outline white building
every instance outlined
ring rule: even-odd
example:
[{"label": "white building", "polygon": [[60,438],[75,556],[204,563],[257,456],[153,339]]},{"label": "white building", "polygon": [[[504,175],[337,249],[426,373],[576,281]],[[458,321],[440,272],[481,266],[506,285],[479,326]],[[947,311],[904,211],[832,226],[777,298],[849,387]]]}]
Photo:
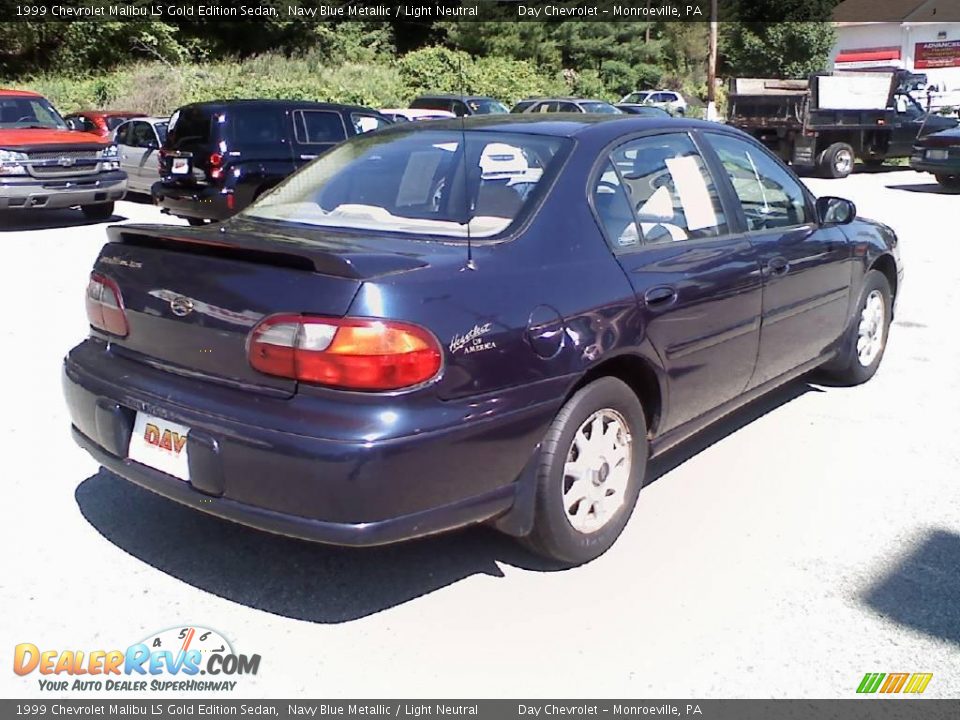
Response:
[{"label": "white building", "polygon": [[872,69],[902,69],[927,75],[929,82],[949,90],[960,89],[960,2],[956,0],[844,0],[834,12],[837,40],[832,52],[831,61],[835,70]]}]

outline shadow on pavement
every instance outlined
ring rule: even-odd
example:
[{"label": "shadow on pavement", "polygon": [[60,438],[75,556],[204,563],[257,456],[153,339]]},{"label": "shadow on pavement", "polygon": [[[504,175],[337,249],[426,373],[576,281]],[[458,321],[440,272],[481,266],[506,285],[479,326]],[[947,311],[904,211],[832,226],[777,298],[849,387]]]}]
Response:
[{"label": "shadow on pavement", "polygon": [[887,164],[879,165],[873,165],[862,163],[857,163],[854,168],[854,174],[883,174],[897,172],[912,171],[909,166]]},{"label": "shadow on pavement", "polygon": [[[370,548],[339,548],[273,535],[203,514],[147,491],[102,469],[79,485],[74,496],[85,519],[111,543],[151,566],[186,583],[239,604],[283,616],[319,623],[339,623],[358,619],[431,593],[474,575],[503,576],[498,563],[540,572],[561,570],[559,566],[531,555],[513,540],[487,527],[475,527],[439,536],[389,546]],[[652,461],[649,483],[720,440],[781,405],[817,388],[802,382],[793,382],[743,408],[688,442]]]},{"label": "shadow on pavement", "polygon": [[25,231],[64,228],[115,223],[125,221],[126,217],[115,214],[107,220],[95,220],[87,219],[79,209],[60,209],[56,210],[20,210],[0,212],[0,232]]},{"label": "shadow on pavement", "polygon": [[960,575],[956,572],[960,564],[960,535],[942,530],[933,530],[925,537],[922,543],[885,577],[864,594],[864,602],[871,608],[893,622],[910,627],[932,636],[960,645]]},{"label": "shadow on pavement", "polygon": [[890,185],[885,186],[889,189],[931,194],[952,195],[960,194],[960,188],[954,189],[946,188],[935,182],[934,183],[914,184]]}]

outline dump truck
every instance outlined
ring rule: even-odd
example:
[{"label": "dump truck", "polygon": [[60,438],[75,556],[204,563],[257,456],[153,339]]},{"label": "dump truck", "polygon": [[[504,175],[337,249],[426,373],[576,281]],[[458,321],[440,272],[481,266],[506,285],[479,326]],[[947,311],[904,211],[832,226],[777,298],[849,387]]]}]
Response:
[{"label": "dump truck", "polygon": [[869,165],[879,165],[888,159],[909,157],[918,138],[956,126],[958,120],[932,114],[913,99],[903,85],[903,72],[819,72],[804,80],[751,78],[735,78],[730,81],[728,100],[728,123],[754,136],[800,172],[817,172],[825,177],[842,178],[852,173],[857,158]]}]

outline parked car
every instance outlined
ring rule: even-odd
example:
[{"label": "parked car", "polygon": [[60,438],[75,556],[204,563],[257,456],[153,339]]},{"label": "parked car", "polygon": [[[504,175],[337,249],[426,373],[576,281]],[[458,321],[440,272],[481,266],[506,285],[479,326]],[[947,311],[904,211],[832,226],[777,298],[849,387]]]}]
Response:
[{"label": "parked car", "polygon": [[88,219],[102,220],[111,218],[114,208],[114,201],[122,198],[126,191],[126,175],[119,167],[117,148],[109,139],[90,133],[71,130],[53,106],[42,96],[33,92],[0,88],[0,210],[79,207]]},{"label": "parked car", "polygon": [[202,224],[209,220],[222,220],[241,210],[293,172],[349,137],[389,126],[390,120],[366,107],[283,100],[229,100],[188,105],[177,110],[170,118],[166,138],[159,152],[159,180],[153,184],[151,192],[155,203],[166,213],[185,218],[192,224]]},{"label": "parked car", "polygon": [[[378,545],[486,521],[547,556],[572,565],[590,560],[609,548],[626,524],[646,477],[648,460],[763,393],[817,367],[837,384],[869,381],[881,362],[902,278],[897,238],[889,227],[857,217],[852,202],[834,197],[815,198],[788,167],[750,136],[715,123],[622,116],[567,118],[515,116],[400,125],[343,143],[217,229],[123,224],[112,228],[91,274],[86,301],[91,334],[64,359],[64,389],[76,440],[106,469],[187,506],[263,530],[343,545]],[[503,155],[510,173],[483,158]],[[530,174],[515,183],[521,157]]]},{"label": "parked car", "polygon": [[928,172],[934,174],[936,181],[945,188],[960,189],[960,128],[953,128],[921,137],[916,141],[910,161],[910,167],[919,172]]},{"label": "parked car", "polygon": [[647,117],[654,117],[667,118],[671,117],[670,113],[662,108],[651,105],[644,105],[621,103],[614,105],[623,112],[628,114],[641,115]]},{"label": "parked car", "polygon": [[444,94],[429,94],[420,96],[411,102],[410,107],[414,109],[439,110],[452,112],[458,116],[462,116],[509,113],[507,107],[492,97],[483,96]]},{"label": "parked car", "polygon": [[119,125],[132,118],[143,117],[144,113],[128,111],[83,111],[67,115],[64,119],[70,129],[93,133],[105,137],[110,137]]},{"label": "parked car", "polygon": [[115,130],[114,139],[118,147],[121,167],[127,174],[129,191],[139,193],[150,194],[153,185],[159,177],[158,153],[167,135],[168,118],[152,117],[143,117],[120,124]]},{"label": "parked car", "polygon": [[649,91],[639,91],[631,93],[621,99],[620,104],[651,105],[665,109],[672,115],[685,115],[687,110],[687,102],[681,94],[675,91],[667,90],[653,90]]},{"label": "parked car", "polygon": [[583,113],[620,114],[623,112],[611,104],[604,101],[590,99],[570,98],[544,98],[536,101],[522,112],[527,113],[564,112]]},{"label": "parked car", "polygon": [[379,113],[393,122],[403,122],[454,118],[456,115],[452,112],[442,110],[438,110],[403,108],[380,109]]}]

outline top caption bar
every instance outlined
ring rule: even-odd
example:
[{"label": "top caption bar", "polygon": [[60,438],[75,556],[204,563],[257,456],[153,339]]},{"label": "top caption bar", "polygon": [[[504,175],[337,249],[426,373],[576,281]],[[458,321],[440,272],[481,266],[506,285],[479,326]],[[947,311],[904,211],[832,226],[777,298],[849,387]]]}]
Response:
[{"label": "top caption bar", "polygon": [[[121,21],[208,22],[212,20],[259,21],[266,19],[307,22],[348,21],[373,21],[430,22],[439,20],[537,22],[570,20],[616,22],[704,22],[711,19],[711,0],[326,0],[190,0],[0,0],[0,21],[58,22],[71,21]],[[960,21],[960,0],[840,0],[831,19],[850,22]],[[810,0],[808,13],[802,8],[791,7],[789,19],[784,17],[773,0],[717,0],[717,19],[760,22],[805,21],[824,21],[824,5],[816,0]]]},{"label": "top caption bar", "polygon": [[[249,21],[275,20],[310,22],[343,21],[375,21],[430,22],[438,20],[536,22],[568,20],[618,22],[703,22],[711,20],[711,0],[325,0],[113,0],[0,0],[0,21],[62,22],[67,21],[121,21],[208,22],[212,20]],[[831,19],[840,22],[960,22],[960,0],[838,0]],[[823,1],[809,0],[809,10],[792,6],[786,19],[772,0],[717,0],[717,19],[759,22],[824,21]]]}]

